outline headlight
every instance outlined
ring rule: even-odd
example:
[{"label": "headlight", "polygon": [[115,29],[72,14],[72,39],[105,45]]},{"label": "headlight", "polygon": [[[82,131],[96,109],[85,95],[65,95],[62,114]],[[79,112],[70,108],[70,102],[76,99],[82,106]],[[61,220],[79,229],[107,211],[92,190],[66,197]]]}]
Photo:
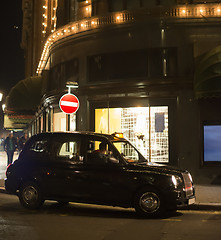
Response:
[{"label": "headlight", "polygon": [[190,181],[193,183],[193,181],[192,177],[190,173],[188,173]]},{"label": "headlight", "polygon": [[172,175],[172,176],[171,180],[172,178],[172,182],[175,188],[177,188],[178,187],[181,182],[182,184],[182,179],[178,176]]}]

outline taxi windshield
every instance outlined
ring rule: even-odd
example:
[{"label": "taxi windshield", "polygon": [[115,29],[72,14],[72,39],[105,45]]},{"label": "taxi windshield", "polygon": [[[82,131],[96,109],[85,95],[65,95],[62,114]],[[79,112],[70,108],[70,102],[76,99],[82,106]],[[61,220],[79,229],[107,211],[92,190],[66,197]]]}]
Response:
[{"label": "taxi windshield", "polygon": [[117,148],[120,153],[128,163],[147,162],[147,161],[137,149],[129,142],[125,140],[120,141],[120,140],[118,141],[114,141],[112,142],[115,147]]}]

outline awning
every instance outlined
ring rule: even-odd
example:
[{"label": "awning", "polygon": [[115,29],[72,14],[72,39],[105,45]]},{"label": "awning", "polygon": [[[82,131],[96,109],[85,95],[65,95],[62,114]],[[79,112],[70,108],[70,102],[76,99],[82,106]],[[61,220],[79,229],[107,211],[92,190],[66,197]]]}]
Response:
[{"label": "awning", "polygon": [[221,97],[221,46],[218,46],[205,54],[196,65],[196,68],[194,80],[194,89],[196,98],[217,97]]},{"label": "awning", "polygon": [[17,112],[24,111],[35,111],[40,102],[41,98],[42,84],[42,79],[39,75],[34,77],[30,77],[20,81],[13,87],[9,93],[9,94],[6,99],[6,107],[8,111],[13,111]]},{"label": "awning", "polygon": [[9,94],[6,99],[6,107],[4,117],[4,128],[7,129],[13,130],[14,129],[20,129],[21,130],[26,128],[28,123],[32,120],[34,116],[38,106],[40,104],[42,87],[42,79],[39,75],[35,77],[30,77],[19,82],[10,90]]}]

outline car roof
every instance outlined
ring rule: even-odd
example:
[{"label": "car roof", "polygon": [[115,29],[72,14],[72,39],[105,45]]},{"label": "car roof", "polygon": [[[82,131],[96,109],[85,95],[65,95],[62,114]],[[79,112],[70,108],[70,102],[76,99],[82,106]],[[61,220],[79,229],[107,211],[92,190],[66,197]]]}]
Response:
[{"label": "car roof", "polygon": [[54,132],[40,133],[32,136],[31,139],[44,139],[56,137],[60,137],[70,135],[85,136],[89,136],[100,137],[105,138],[111,141],[118,140],[125,140],[124,138],[120,138],[113,135],[115,134],[106,134],[98,133],[87,131],[75,131],[71,132],[71,131],[69,132]]}]

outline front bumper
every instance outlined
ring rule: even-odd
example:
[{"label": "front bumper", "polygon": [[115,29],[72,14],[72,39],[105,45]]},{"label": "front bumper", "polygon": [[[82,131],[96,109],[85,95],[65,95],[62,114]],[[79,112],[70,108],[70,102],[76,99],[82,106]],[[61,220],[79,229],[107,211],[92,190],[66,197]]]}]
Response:
[{"label": "front bumper", "polygon": [[195,190],[193,186],[191,195],[186,193],[185,189],[184,189],[180,191],[176,191],[176,206],[179,207],[186,206],[194,204],[196,200],[195,195]]},{"label": "front bumper", "polygon": [[194,187],[191,195],[188,195],[184,188],[179,190],[178,189],[174,190],[167,191],[166,196],[166,208],[169,209],[178,209],[180,207],[185,207],[189,205],[191,205],[195,203],[195,192]]}]

